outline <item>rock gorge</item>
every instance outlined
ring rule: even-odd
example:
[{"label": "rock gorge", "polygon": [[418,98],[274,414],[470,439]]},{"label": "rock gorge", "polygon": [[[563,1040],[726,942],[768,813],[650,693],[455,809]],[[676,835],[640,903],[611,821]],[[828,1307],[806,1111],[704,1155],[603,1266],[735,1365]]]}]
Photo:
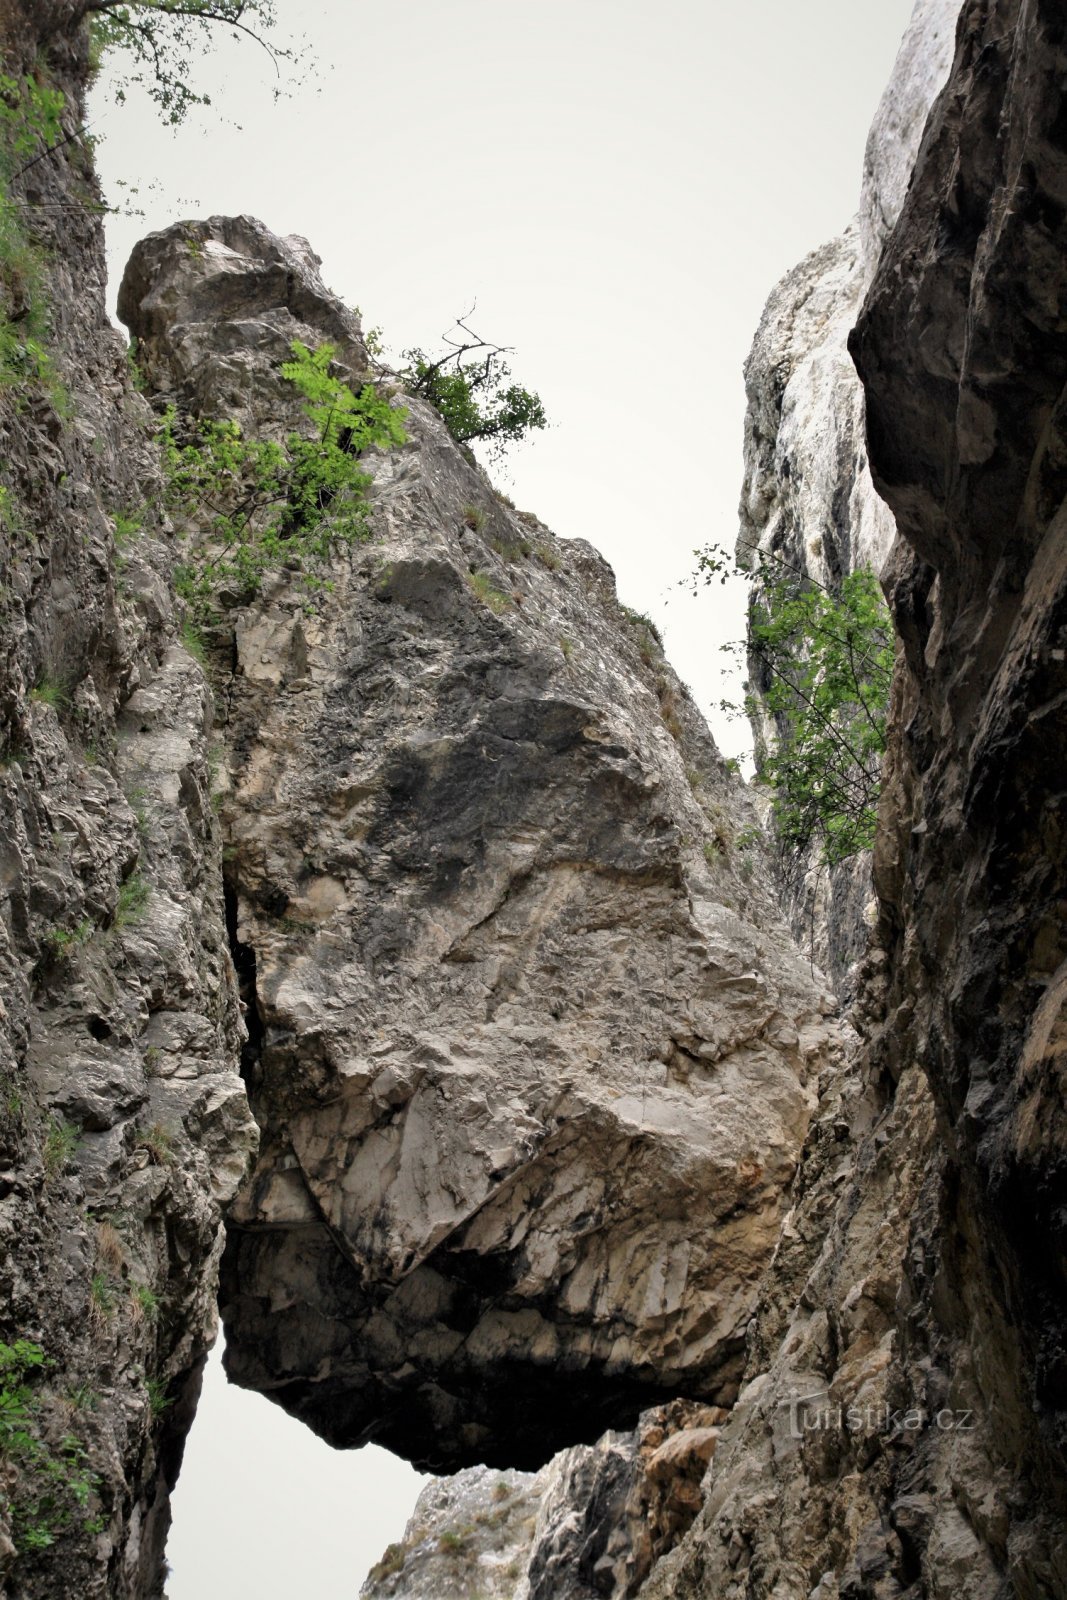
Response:
[{"label": "rock gorge", "polygon": [[[431,408],[373,369],[357,319],[324,288],[310,247],[242,216],[183,223],[143,241],[125,273],[119,308],[136,339],[141,393],[104,311],[102,239],[91,162],[75,135],[89,66],[80,5],[53,0],[0,10],[6,71],[24,75],[38,55],[66,99],[64,144],[16,178],[45,267],[53,364],[0,391],[3,442],[0,829],[0,1340],[38,1345],[52,1365],[28,1376],[33,1438],[0,1456],[0,1570],[9,1596],[161,1596],[171,1490],[220,1306],[231,1373],[343,1448],[374,1439],[442,1473],[364,1590],[374,1596],[812,1600],[1067,1596],[1063,746],[1067,636],[1063,498],[1067,177],[1067,21],[1049,0],[921,0],[870,141],[859,222],[775,290],[751,356],[742,538],[788,554],[823,580],[882,555],[899,645],[873,882],[842,874],[819,906],[821,955],[851,1008],[845,1014],[788,930],[813,894],[779,908],[772,855],[738,846],[759,832],[755,813],[646,624],[619,605],[606,562],[503,500]],[[343,549],[315,603],[286,567],[191,646],[173,573],[200,527],[166,517],[153,418],[166,403],[279,439],[301,419],[281,369],[293,341],[334,345],[336,370],[355,385],[373,376],[406,411],[407,443],[364,460],[373,478],[369,538]]]}]

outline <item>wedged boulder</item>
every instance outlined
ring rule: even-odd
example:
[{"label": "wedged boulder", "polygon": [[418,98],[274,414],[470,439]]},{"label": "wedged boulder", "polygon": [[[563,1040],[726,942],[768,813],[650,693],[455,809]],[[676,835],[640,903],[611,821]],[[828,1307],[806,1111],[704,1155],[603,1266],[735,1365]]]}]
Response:
[{"label": "wedged boulder", "polygon": [[[746,1324],[806,1128],[816,1080],[841,1044],[832,1001],[782,928],[759,855],[756,819],[649,626],[617,603],[610,568],[582,541],[563,541],[500,498],[429,407],[409,399],[406,446],[366,460],[374,479],[372,540],[340,553],[316,608],[287,573],[232,619],[221,686],[229,788],[223,803],[235,956],[251,1018],[247,1076],[264,1143],[256,1173],[232,1211],[222,1290],[230,1376],[273,1397],[339,1447],[375,1439],[439,1471],[475,1462],[528,1467],[681,1391],[727,1403],[736,1391]],[[212,363],[245,376],[234,410],[272,430],[291,425],[297,400],[277,371],[289,338],[334,339],[339,315],[302,245],[271,241],[259,225],[216,219],[152,237],[133,257],[121,303],[163,389],[191,409],[215,389]],[[181,309],[171,333],[158,308]]]}]

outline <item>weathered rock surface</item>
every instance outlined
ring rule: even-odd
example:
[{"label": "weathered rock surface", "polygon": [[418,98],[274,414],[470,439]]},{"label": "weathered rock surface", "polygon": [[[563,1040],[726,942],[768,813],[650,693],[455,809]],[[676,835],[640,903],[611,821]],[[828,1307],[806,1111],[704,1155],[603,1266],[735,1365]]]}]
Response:
[{"label": "weathered rock surface", "polygon": [[[234,672],[222,695],[232,788],[224,806],[238,939],[253,977],[257,1048],[247,1073],[264,1144],[255,1175],[232,1211],[222,1290],[230,1375],[278,1400],[338,1446],[374,1438],[437,1470],[482,1461],[526,1467],[678,1391],[731,1400],[756,1282],[770,1253],[817,1081],[838,1037],[830,1006],[779,922],[765,884],[732,846],[747,817],[744,799],[650,633],[618,608],[611,572],[591,548],[515,516],[422,403],[410,402],[408,445],[374,461],[374,538],[337,566],[334,590],[313,616],[288,576],[233,625]],[[219,219],[154,236],[134,254],[121,304],[157,382],[189,407],[207,394],[274,428],[296,416],[276,369],[292,338],[339,341],[349,371],[360,365],[359,327],[323,289],[303,250],[250,222]]]},{"label": "weathered rock surface", "polygon": [[[805,573],[831,590],[847,574],[863,567],[881,571],[895,534],[892,514],[874,489],[866,457],[864,395],[846,344],[875,271],[887,233],[899,215],[927,115],[949,69],[960,0],[919,0],[867,142],[860,213],[842,236],[810,255],[786,276],[771,294],[746,365],[745,475],[740,508],[738,560],[750,565],[755,549],[771,558],[775,569]],[[848,1001],[853,998],[874,912],[869,858],[846,862],[826,873],[815,848],[804,857],[793,851],[781,863],[784,896],[798,941],[813,946],[816,959]],[[757,753],[775,748],[779,732],[769,711],[754,718]],[[758,709],[762,669],[754,659],[749,670]]]},{"label": "weathered rock surface", "polygon": [[421,1493],[402,1540],[388,1547],[360,1591],[365,1600],[466,1600],[473,1594],[488,1600],[521,1600],[539,1506],[548,1480],[548,1468],[537,1475],[475,1467],[448,1477],[433,1480]]},{"label": "weathered rock surface", "polygon": [[887,569],[902,648],[875,874],[880,906],[874,974],[865,999],[875,1019],[862,1081],[843,1080],[817,1114],[758,1316],[747,1382],[719,1445],[699,1522],[645,1588],[649,1600],[723,1597],[1056,1597],[1067,1594],[1064,1186],[1062,765],[1067,568],[1063,502],[1067,150],[1062,106],[1067,23],[1059,6],[979,0],[964,6],[951,78],[930,119],[914,178],[861,317],[853,348],[866,386],[871,468],[902,533]]},{"label": "weathered rock surface", "polygon": [[609,1432],[593,1446],[576,1446],[559,1454],[535,1476],[476,1468],[431,1483],[423,1492],[402,1541],[387,1550],[362,1589],[365,1600],[464,1600],[471,1594],[502,1600],[594,1600],[601,1595],[634,1596],[661,1554],[680,1540],[701,1506],[701,1481],[717,1444],[726,1411],[680,1401],[647,1412],[633,1433]]},{"label": "weathered rock surface", "polygon": [[[0,1341],[38,1344],[50,1364],[31,1381],[30,1445],[18,1442],[15,1413],[5,1408],[0,1473],[0,1586],[10,1596],[142,1597],[161,1593],[171,1487],[216,1321],[215,1292],[221,1209],[244,1173],[255,1132],[236,1065],[243,1033],[221,906],[221,839],[209,796],[210,694],[200,667],[178,643],[170,580],[173,545],[154,515],[159,472],[145,432],[151,415],[130,382],[124,344],[105,318],[102,232],[90,157],[77,135],[87,63],[84,38],[48,34],[47,21],[69,22],[69,11],[10,4],[0,18],[5,73],[36,72],[67,95],[64,144],[17,179],[26,229],[42,256],[56,382],[13,378],[11,356],[0,392],[0,622]],[[116,518],[125,519],[126,545],[118,552]],[[88,1473],[82,1504],[72,1484]]]}]

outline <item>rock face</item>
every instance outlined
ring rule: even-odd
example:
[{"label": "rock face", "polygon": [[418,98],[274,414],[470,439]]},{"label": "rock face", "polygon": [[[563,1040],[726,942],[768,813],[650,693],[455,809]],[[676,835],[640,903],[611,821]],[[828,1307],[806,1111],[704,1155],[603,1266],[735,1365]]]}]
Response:
[{"label": "rock face", "polygon": [[[152,511],[160,486],[147,406],[132,387],[124,346],[104,315],[103,245],[90,159],[77,137],[86,64],[84,41],[47,33],[47,8],[4,7],[5,70],[17,81],[31,70],[67,96],[62,125],[70,141],[17,179],[26,251],[39,255],[54,370],[35,378],[30,354],[7,351],[0,395],[0,603],[4,644],[0,662],[0,1343],[38,1347],[48,1365],[30,1370],[24,1429],[11,1407],[21,1386],[6,1356],[0,1363],[0,1581],[7,1596],[137,1597],[161,1593],[168,1501],[217,1318],[214,1304],[221,1208],[243,1175],[255,1132],[236,1065],[243,1031],[222,910],[221,839],[209,792],[211,696],[199,665],[179,644],[170,580],[172,543]],[[5,340],[18,339],[34,289],[4,264]]]},{"label": "rock face", "polygon": [[[772,558],[776,570],[797,571],[832,589],[845,575],[860,568],[882,569],[894,536],[893,516],[873,486],[866,456],[864,395],[846,344],[877,266],[886,237],[899,215],[927,115],[949,69],[960,0],[919,0],[868,139],[859,214],[842,236],[806,258],[772,291],[746,365],[745,477],[741,500],[737,558],[747,566],[757,550]],[[849,1001],[855,997],[858,967],[869,937],[868,909],[873,898],[867,857],[823,871],[815,848],[804,858],[791,853],[779,868],[795,934]],[[754,721],[757,751],[773,749],[779,736],[772,715],[763,712]],[[759,707],[760,667],[752,660],[750,674]]]},{"label": "rock face", "polygon": [[389,1546],[359,1592],[365,1600],[467,1600],[471,1594],[487,1600],[519,1600],[525,1589],[525,1575],[537,1522],[537,1512],[546,1489],[550,1468],[536,1475],[475,1467],[431,1482],[421,1494],[401,1542]]},{"label": "rock face", "polygon": [[402,1542],[388,1548],[361,1591],[366,1600],[465,1600],[472,1594],[500,1600],[596,1600],[601,1595],[635,1596],[658,1558],[686,1533],[702,1503],[701,1481],[717,1444],[726,1411],[681,1401],[647,1411],[633,1433],[608,1432],[595,1446],[578,1446],[562,1452],[535,1476],[474,1469],[432,1483],[423,1491]]},{"label": "rock face", "polygon": [[702,1517],[645,1588],[649,1600],[747,1596],[1063,1597],[1067,1592],[1063,1517],[1067,1509],[1064,1218],[1062,759],[1067,572],[1062,481],[1065,293],[1063,69],[1067,24],[1059,6],[978,1],[964,6],[950,82],[931,116],[912,183],[864,308],[852,346],[866,387],[871,468],[901,531],[887,570],[902,647],[875,875],[879,896],[878,944],[866,1000],[875,1019],[860,1080],[840,1082],[818,1110],[756,1323],[747,1382],[717,1450]]},{"label": "rock face", "polygon": [[[409,401],[408,445],[374,461],[374,537],[336,568],[334,590],[313,616],[289,575],[234,623],[224,726],[232,785],[224,809],[237,941],[254,981],[254,1044],[247,1075],[264,1142],[256,1172],[232,1210],[222,1289],[230,1376],[273,1397],[341,1447],[374,1438],[439,1471],[478,1461],[525,1466],[681,1390],[728,1402],[737,1390],[744,1331],[807,1123],[815,1082],[838,1037],[827,1000],[779,924],[760,869],[735,843],[752,816],[648,628],[619,609],[610,570],[591,548],[514,515],[423,404]],[[190,408],[209,393],[248,422],[285,427],[294,409],[276,370],[292,339],[335,342],[348,371],[362,367],[358,326],[322,288],[304,248],[244,220],[217,219],[152,237],[134,254],[121,302],[156,382]]]}]

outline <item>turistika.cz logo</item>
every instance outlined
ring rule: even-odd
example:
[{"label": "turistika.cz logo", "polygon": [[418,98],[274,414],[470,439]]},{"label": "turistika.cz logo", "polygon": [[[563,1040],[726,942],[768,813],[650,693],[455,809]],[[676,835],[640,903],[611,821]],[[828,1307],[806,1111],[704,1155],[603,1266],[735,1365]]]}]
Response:
[{"label": "turistika.cz logo", "polygon": [[932,1427],[944,1432],[974,1431],[978,1425],[977,1414],[972,1410],[948,1407],[931,1410],[924,1407],[894,1408],[885,1403],[862,1405],[843,1405],[830,1403],[824,1392],[780,1401],[779,1409],[788,1411],[790,1438],[801,1439],[813,1433],[842,1432],[856,1435],[918,1433]]}]

